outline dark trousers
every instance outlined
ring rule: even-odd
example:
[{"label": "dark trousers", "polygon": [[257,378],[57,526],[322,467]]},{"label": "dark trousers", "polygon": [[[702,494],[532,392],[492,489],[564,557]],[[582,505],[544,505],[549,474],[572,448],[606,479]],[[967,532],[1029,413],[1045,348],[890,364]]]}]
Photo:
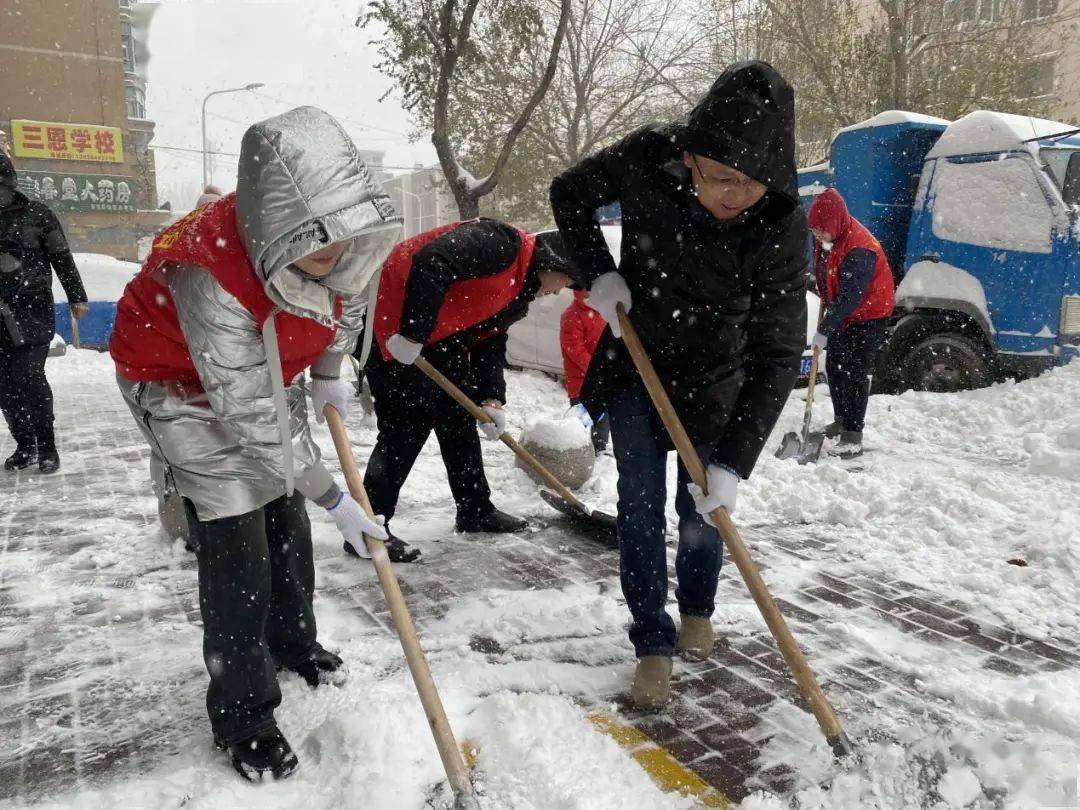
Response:
[{"label": "dark trousers", "polygon": [[[666,609],[668,586],[668,565],[665,539],[666,475],[668,450],[657,441],[653,431],[650,398],[641,384],[636,382],[616,399],[608,411],[618,475],[618,505],[617,526],[622,590],[633,620],[628,634],[638,657],[651,655],[672,656],[675,650],[676,628]],[[675,506],[678,517],[679,542],[676,556],[677,600],[681,614],[704,617],[712,616],[722,558],[722,544],[717,530],[707,524],[697,512],[688,488],[689,475],[679,462]],[[712,448],[705,446],[697,448],[702,458],[708,458]]]},{"label": "dark trousers", "polygon": [[2,325],[0,325],[0,406],[9,430],[18,447],[29,450],[37,446],[40,452],[55,451],[53,397],[45,372],[45,364],[49,348],[48,344],[14,346]]},{"label": "dark trousers", "polygon": [[870,377],[873,367],[875,356],[884,339],[887,329],[886,318],[851,324],[829,339],[826,356],[826,371],[835,415],[843,430],[859,432],[863,430],[871,383]]},{"label": "dark trousers", "polygon": [[364,482],[375,513],[384,515],[388,523],[394,514],[400,491],[432,430],[436,435],[459,519],[470,520],[481,518],[494,509],[490,499],[490,490],[485,474],[476,420],[460,405],[417,369],[378,357],[375,349],[366,370],[373,397],[378,429],[377,439],[366,469]]},{"label": "dark trousers", "polygon": [[303,497],[297,493],[291,497],[283,496],[259,509],[239,516],[199,522],[191,501],[184,502],[198,557],[200,605],[204,628],[203,657],[211,679],[205,700],[214,735],[230,743],[243,740],[274,725],[273,713],[281,699],[275,669],[296,665],[307,657],[316,643],[316,625],[312,605],[314,589],[314,567],[310,525]]}]

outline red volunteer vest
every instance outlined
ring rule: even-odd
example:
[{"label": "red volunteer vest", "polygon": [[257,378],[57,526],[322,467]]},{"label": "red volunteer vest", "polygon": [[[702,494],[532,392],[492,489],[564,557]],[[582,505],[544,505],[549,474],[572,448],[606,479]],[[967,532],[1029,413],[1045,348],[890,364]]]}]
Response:
[{"label": "red volunteer vest", "polygon": [[851,249],[862,248],[872,250],[876,256],[875,273],[863,301],[845,321],[844,325],[892,316],[895,304],[894,280],[885,254],[879,242],[863,225],[853,218],[848,218],[849,226],[846,234],[837,239],[825,262],[824,271],[824,285],[822,281],[821,247],[815,242],[814,266],[819,290],[825,290],[825,304],[830,305],[838,300],[840,279],[840,266]]},{"label": "red volunteer vest", "polygon": [[[426,343],[431,344],[483,322],[496,315],[520,294],[535,245],[535,237],[519,230],[521,244],[518,254],[508,267],[493,275],[456,282],[450,285],[438,313],[435,326]],[[375,312],[374,335],[384,359],[390,360],[391,356],[385,347],[387,339],[398,331],[404,307],[406,286],[415,255],[427,244],[463,223],[455,222],[432,229],[400,242],[390,253],[383,265]]]},{"label": "red volunteer vest", "polygon": [[[110,353],[123,377],[135,381],[159,381],[174,380],[197,385],[199,380],[180,326],[175,304],[162,276],[163,265],[169,262],[197,265],[211,272],[220,285],[251,313],[260,330],[274,308],[248,258],[236,226],[234,193],[192,212],[159,234],[141,271],[127,286],[117,306],[117,314],[110,342]],[[333,341],[336,328],[328,328],[314,320],[279,311],[274,317],[284,380],[287,384],[314,362]],[[340,317],[342,304],[339,297],[335,302],[335,317]]]}]

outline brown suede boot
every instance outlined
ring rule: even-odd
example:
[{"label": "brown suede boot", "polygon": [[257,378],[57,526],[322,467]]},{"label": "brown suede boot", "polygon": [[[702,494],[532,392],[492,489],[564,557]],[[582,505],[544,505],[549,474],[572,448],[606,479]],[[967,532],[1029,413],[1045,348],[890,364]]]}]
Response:
[{"label": "brown suede boot", "polygon": [[714,633],[710,618],[680,614],[681,624],[677,641],[677,651],[684,657],[690,660],[700,661],[706,659],[712,654],[715,641]]},{"label": "brown suede boot", "polygon": [[632,701],[639,710],[654,710],[662,707],[670,700],[670,681],[673,667],[672,658],[665,656],[645,656],[639,659],[631,692]]}]

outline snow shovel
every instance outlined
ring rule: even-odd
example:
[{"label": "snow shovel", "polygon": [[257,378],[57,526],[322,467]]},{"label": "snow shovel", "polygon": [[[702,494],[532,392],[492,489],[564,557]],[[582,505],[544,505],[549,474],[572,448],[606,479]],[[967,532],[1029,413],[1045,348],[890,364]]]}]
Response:
[{"label": "snow shovel", "polygon": [[808,381],[806,401],[801,437],[794,432],[788,432],[783,438],[774,456],[780,459],[796,458],[799,464],[814,463],[818,461],[825,437],[823,432],[811,432],[810,428],[815,387],[819,364],[820,350],[819,346],[814,346]]},{"label": "snow shovel", "polygon": [[[784,618],[752,560],[735,525],[725,509],[717,508],[710,515],[791,671],[798,688],[809,706],[836,758],[847,756],[854,750],[831,705],[821,689],[805,657],[791,633]],[[706,492],[706,473],[704,465],[662,385],[624,308],[619,304],[617,309],[623,340],[659,414],[673,441],[683,464],[696,484]]]},{"label": "snow shovel", "polygon": [[[455,810],[480,810],[470,778],[468,768],[452,731],[412,620],[383,542],[365,535],[364,539],[386,599],[417,691],[430,727],[450,785],[455,795]],[[323,412],[328,424],[350,494],[364,509],[369,516],[373,514],[343,421],[337,410],[328,404]]]},{"label": "snow shovel", "polygon": [[[541,490],[540,494],[543,500],[559,511],[584,525],[601,532],[605,537],[614,537],[616,530],[615,516],[590,508],[581,501],[530,453],[506,432],[499,438],[555,492]],[[460,404],[479,422],[488,423],[492,421],[486,412],[424,358],[419,356],[413,364]]]}]

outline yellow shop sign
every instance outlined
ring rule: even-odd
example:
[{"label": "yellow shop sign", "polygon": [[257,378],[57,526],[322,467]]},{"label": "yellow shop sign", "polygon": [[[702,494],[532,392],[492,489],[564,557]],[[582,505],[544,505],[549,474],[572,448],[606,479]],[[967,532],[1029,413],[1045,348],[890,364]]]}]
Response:
[{"label": "yellow shop sign", "polygon": [[15,157],[121,163],[123,159],[122,133],[119,128],[93,125],[59,123],[24,120],[12,120],[11,125]]}]

